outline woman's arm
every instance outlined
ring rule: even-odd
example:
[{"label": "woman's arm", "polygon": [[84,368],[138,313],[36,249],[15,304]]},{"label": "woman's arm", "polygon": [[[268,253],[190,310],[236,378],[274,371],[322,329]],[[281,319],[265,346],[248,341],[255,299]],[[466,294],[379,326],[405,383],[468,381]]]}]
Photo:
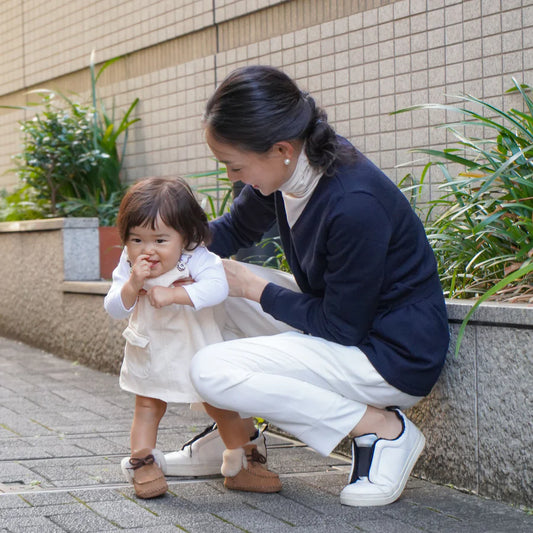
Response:
[{"label": "woman's arm", "polygon": [[210,223],[210,228],[212,235],[212,241],[208,249],[221,257],[229,257],[242,248],[246,248],[260,241],[263,235],[274,225],[276,218],[274,203],[274,195],[264,196],[247,184],[233,203],[229,212]]},{"label": "woman's arm", "polygon": [[260,302],[264,310],[275,318],[307,333],[346,345],[357,345],[367,336],[377,311],[385,275],[388,248],[392,230],[390,218],[379,202],[364,195],[356,201],[347,200],[340,205],[328,224],[323,258],[313,257],[313,265],[304,265],[303,269],[321,273],[322,290],[316,290],[317,281],[313,292],[299,294],[269,283],[262,292]]},{"label": "woman's arm", "polygon": [[260,303],[263,309],[277,319],[307,333],[346,345],[354,345],[362,341],[368,332],[377,310],[384,276],[387,251],[391,233],[390,219],[378,201],[367,202],[367,197],[361,202],[354,203],[353,199],[348,199],[345,206],[338,206],[337,211],[328,223],[327,231],[324,236],[325,241],[324,252],[314,251],[311,265],[302,266],[315,280],[307,280],[314,286],[306,292],[298,293],[263,280],[234,261],[224,261],[230,288],[230,294],[251,299]]}]

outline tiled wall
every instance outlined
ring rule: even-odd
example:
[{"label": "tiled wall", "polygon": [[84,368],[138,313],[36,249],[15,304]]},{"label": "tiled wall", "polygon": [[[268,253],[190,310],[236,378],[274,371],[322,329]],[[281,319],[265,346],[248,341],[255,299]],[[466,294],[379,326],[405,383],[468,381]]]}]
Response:
[{"label": "tiled wall", "polygon": [[14,0],[7,0],[2,3],[2,15],[0,18],[0,52],[0,94],[8,93],[24,87],[24,72],[23,74],[24,50],[22,21],[20,1]]},{"label": "tiled wall", "polygon": [[288,0],[219,0],[214,2],[214,18],[217,23],[230,20],[274,5]]},{"label": "tiled wall", "polygon": [[[314,0],[268,1],[215,0],[187,1],[129,1],[6,0],[0,22],[0,106],[24,102],[24,89],[37,86],[58,87],[87,94],[86,70],[91,49],[96,47],[99,61],[124,53],[129,54],[119,63],[115,63],[101,81],[101,95],[115,96],[117,106],[124,110],[135,97],[141,98],[136,114],[142,120],[132,127],[126,163],[128,182],[146,175],[184,174],[212,168],[214,164],[203,141],[200,121],[204,103],[220,79],[236,66],[254,63],[270,64],[282,68],[325,107],[335,128],[354,142],[396,181],[412,168],[410,161],[419,156],[408,153],[408,149],[444,143],[446,132],[429,126],[445,118],[442,112],[389,115],[392,110],[427,101],[444,103],[448,95],[469,92],[507,109],[518,102],[516,95],[503,94],[511,85],[511,78],[533,85],[533,2],[529,0],[360,0],[329,2]],[[22,112],[0,109],[0,173],[11,166],[10,156],[18,150],[18,124]],[[0,187],[13,184],[14,175],[0,175]],[[413,165],[419,175],[422,162]]]},{"label": "tiled wall", "polygon": [[213,23],[212,0],[153,1],[137,0],[94,0],[90,1],[78,0],[9,0],[10,4],[23,6],[19,9],[24,41],[24,76],[26,85],[33,85],[86,67],[91,48],[97,48],[102,59],[133,52],[209,26]]},{"label": "tiled wall", "polygon": [[[142,75],[128,80],[126,92],[120,91],[120,102],[126,108],[136,97],[140,98],[138,114],[143,120],[133,127],[129,139],[129,153],[126,163],[128,178],[134,180],[149,175],[181,175],[206,170],[206,166],[214,169],[214,163],[209,160],[209,155],[204,142],[200,121],[205,103],[212,91],[215,84],[214,56],[210,56]],[[106,88],[106,93],[113,94],[121,83]]]}]

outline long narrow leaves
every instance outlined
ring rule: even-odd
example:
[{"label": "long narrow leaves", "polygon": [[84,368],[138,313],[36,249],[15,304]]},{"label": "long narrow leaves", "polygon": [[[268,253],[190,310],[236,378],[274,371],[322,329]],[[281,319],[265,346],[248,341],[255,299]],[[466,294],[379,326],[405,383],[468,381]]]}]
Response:
[{"label": "long narrow leaves", "polygon": [[208,184],[193,186],[193,189],[199,194],[201,198],[200,202],[209,219],[212,220],[222,215],[229,210],[230,205],[233,198],[233,189],[230,181],[226,175],[226,167],[219,167],[217,170],[201,172],[185,176],[191,179],[195,179],[208,178]]},{"label": "long narrow leaves", "polygon": [[509,275],[497,283],[483,294],[480,298],[478,298],[461,323],[456,342],[455,354],[457,357],[465,333],[466,327],[472,316],[481,304],[499,291],[503,289],[511,283],[522,278],[533,271],[533,264],[530,263],[520,268],[520,269]]},{"label": "long narrow leaves", "polygon": [[[425,104],[399,110],[395,113],[424,109],[444,111],[459,115],[460,119],[436,126],[445,129],[455,138],[455,144],[443,148],[429,147],[412,151],[424,154],[430,158],[422,173],[423,179],[430,168],[440,169],[444,180],[439,184],[433,184],[433,199],[421,207],[418,201],[417,208],[424,216],[426,230],[437,259],[439,272],[445,295],[451,298],[480,298],[478,302],[493,299],[512,301],[532,302],[533,214],[533,102],[530,97],[531,89],[526,85],[520,85],[513,78],[514,88],[508,92],[520,97],[522,101],[514,100],[516,107],[506,111],[471,95],[463,95],[459,97],[469,108],[454,104]],[[412,198],[417,185],[415,179],[406,195]]]}]

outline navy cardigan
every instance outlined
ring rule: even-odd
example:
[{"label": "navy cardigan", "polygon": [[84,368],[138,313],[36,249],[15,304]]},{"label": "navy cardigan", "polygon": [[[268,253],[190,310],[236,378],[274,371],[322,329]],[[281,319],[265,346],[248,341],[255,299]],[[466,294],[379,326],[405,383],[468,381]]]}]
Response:
[{"label": "navy cardigan", "polygon": [[277,221],[283,247],[293,274],[302,293],[297,293],[271,283],[266,286],[260,302],[263,309],[274,317],[306,333],[345,345],[359,347],[386,381],[402,391],[415,396],[423,396],[429,393],[442,370],[449,342],[449,334],[446,309],[433,252],[427,240],[423,226],[404,195],[388,177],[357,150],[354,162],[338,167],[333,176],[323,176],[304,210],[291,229],[288,224],[281,192],[265,196],[247,185],[233,203],[230,212],[210,224],[213,236],[210,249],[223,257],[229,257],[240,248],[252,245]]}]

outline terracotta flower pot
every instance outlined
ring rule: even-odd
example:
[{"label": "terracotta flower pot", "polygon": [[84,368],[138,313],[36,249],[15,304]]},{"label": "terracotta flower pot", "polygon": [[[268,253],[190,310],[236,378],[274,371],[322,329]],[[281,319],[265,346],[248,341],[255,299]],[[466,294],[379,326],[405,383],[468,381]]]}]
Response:
[{"label": "terracotta flower pot", "polygon": [[111,279],[113,271],[117,265],[123,248],[122,245],[117,228],[113,226],[107,227],[99,227],[100,268],[100,277],[104,279]]}]

